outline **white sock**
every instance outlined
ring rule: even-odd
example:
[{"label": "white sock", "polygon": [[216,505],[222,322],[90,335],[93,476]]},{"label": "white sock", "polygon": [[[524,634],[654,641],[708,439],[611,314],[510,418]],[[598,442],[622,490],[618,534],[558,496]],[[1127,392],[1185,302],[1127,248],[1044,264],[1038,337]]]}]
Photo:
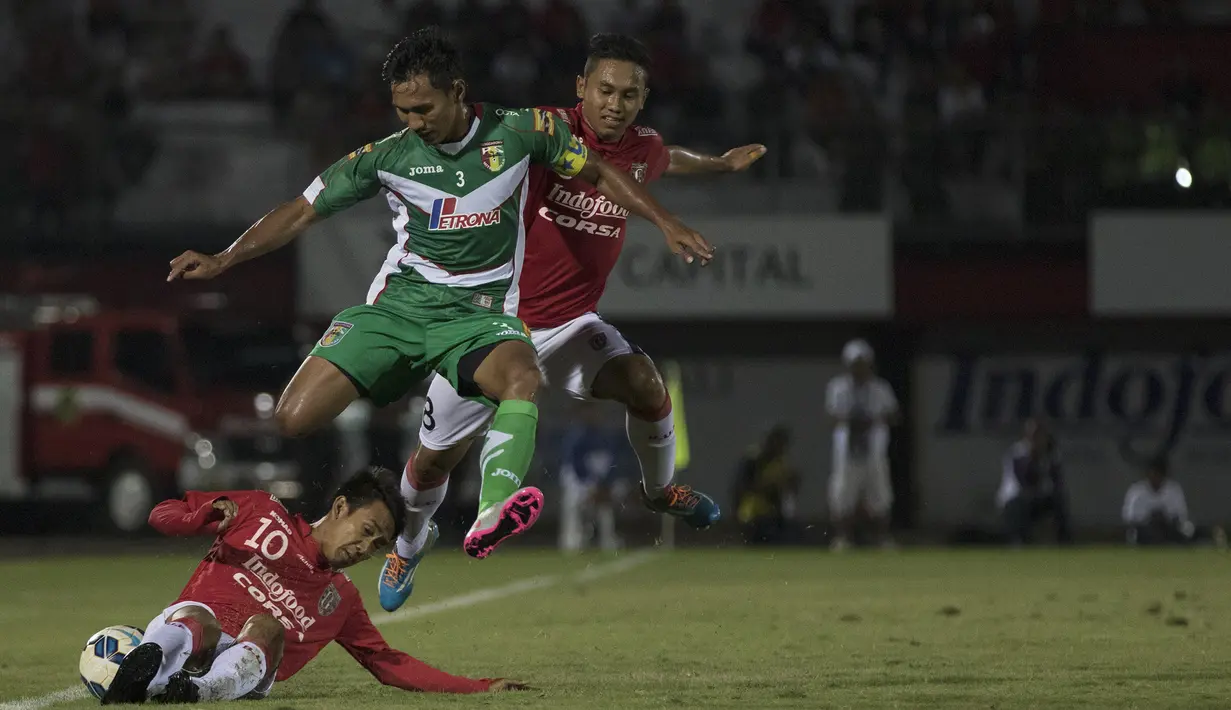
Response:
[{"label": "white sock", "polygon": [[147,695],[154,696],[161,694],[165,691],[168,679],[181,669],[193,653],[194,641],[192,632],[188,626],[177,621],[171,621],[164,624],[143,637],[143,643],[155,643],[162,649],[163,660],[158,672],[147,687]]},{"label": "white sock", "polygon": [[657,421],[651,422],[638,419],[629,412],[626,416],[626,430],[628,438],[642,469],[642,480],[648,495],[655,496],[673,481],[675,469],[675,434],[672,414],[669,410],[665,417]]},{"label": "white sock", "polygon": [[428,537],[428,524],[445,498],[448,487],[448,478],[437,487],[420,490],[412,485],[410,468],[414,463],[413,457],[408,463],[402,479],[401,488],[407,507],[406,525],[396,542],[396,553],[403,558],[410,558],[423,549]]},{"label": "white sock", "polygon": [[615,529],[614,510],[610,503],[604,503],[597,506],[595,510],[595,521],[599,547],[605,551],[615,551],[618,547],[618,540]]},{"label": "white sock", "polygon": [[204,701],[231,700],[240,699],[257,688],[265,677],[268,669],[265,652],[256,644],[248,641],[241,641],[217,656],[214,660],[208,672],[198,679],[192,679],[199,689],[199,700]]},{"label": "white sock", "polygon": [[559,537],[559,546],[562,551],[575,552],[582,550],[585,546],[584,533],[584,522],[587,494],[587,490],[575,480],[571,473],[561,472],[561,487],[559,499],[561,503]]}]

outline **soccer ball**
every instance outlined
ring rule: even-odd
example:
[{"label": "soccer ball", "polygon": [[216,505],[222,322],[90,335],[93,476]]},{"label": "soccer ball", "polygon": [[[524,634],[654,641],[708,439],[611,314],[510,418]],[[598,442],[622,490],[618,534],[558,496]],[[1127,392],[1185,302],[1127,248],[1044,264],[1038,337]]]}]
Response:
[{"label": "soccer ball", "polygon": [[80,656],[79,669],[82,680],[89,691],[97,698],[101,699],[110,685],[121,663],[127,654],[142,642],[143,630],[132,626],[118,625],[105,628],[90,637]]}]

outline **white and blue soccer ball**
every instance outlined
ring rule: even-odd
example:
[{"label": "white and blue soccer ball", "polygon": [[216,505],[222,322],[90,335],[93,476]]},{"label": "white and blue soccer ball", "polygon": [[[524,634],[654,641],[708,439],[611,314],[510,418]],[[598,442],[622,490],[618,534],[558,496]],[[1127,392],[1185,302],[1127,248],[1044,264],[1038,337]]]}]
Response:
[{"label": "white and blue soccer ball", "polygon": [[132,626],[118,625],[104,628],[90,637],[85,646],[80,657],[79,670],[83,682],[92,695],[101,699],[110,685],[121,663],[129,652],[142,643],[143,630]]}]

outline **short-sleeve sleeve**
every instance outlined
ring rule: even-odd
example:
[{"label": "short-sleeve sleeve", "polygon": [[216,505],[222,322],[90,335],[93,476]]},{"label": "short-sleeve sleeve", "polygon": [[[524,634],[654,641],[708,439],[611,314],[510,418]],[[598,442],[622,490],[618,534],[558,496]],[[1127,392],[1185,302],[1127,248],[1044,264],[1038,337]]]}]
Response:
[{"label": "short-sleeve sleeve", "polygon": [[650,143],[647,154],[648,172],[646,183],[659,179],[666,171],[670,164],[670,154],[660,134],[654,132],[647,137]]},{"label": "short-sleeve sleeve", "polygon": [[502,119],[506,125],[520,132],[524,137],[532,162],[546,165],[561,176],[572,177],[578,174],[585,165],[588,155],[587,149],[552,112],[536,108],[503,112]]},{"label": "short-sleeve sleeve", "polygon": [[327,217],[340,212],[362,201],[377,195],[381,188],[378,172],[381,159],[385,151],[376,144],[369,143],[336,162],[319,175],[303,193],[318,215]]}]

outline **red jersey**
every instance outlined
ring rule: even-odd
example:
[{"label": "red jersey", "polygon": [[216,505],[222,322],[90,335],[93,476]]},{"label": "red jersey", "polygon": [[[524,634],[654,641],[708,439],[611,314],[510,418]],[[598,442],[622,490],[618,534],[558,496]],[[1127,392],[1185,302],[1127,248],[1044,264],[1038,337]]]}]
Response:
[{"label": "red jersey", "polygon": [[345,574],[332,570],[311,534],[312,526],[299,515],[291,515],[277,499],[262,491],[230,491],[212,493],[188,492],[183,499],[163,501],[150,513],[149,523],[165,535],[215,534],[223,515],[211,506],[219,499],[232,500],[239,510],[194,572],[176,602],[190,601],[206,605],[214,612],[223,631],[235,638],[249,617],[262,613],[272,614],[286,629],[284,655],[275,679],[282,682],[297,673],[329,643],[335,640],[382,683],[410,690],[434,692],[486,692],[491,680],[474,680],[450,675],[388,646],[364,608],[357,589]]},{"label": "red jersey", "polygon": [[[520,300],[518,316],[532,329],[555,327],[586,313],[595,311],[622,248],[628,211],[612,203],[592,185],[578,179],[561,177],[547,167],[532,165],[530,203],[538,206],[528,231],[521,276],[519,280]],[[669,165],[669,155],[659,134],[650,128],[634,125],[629,127],[619,141],[610,143],[601,142],[585,121],[579,105],[571,109],[542,107],[562,117],[578,140],[612,164],[631,173],[639,182],[647,183],[660,177]]]}]

